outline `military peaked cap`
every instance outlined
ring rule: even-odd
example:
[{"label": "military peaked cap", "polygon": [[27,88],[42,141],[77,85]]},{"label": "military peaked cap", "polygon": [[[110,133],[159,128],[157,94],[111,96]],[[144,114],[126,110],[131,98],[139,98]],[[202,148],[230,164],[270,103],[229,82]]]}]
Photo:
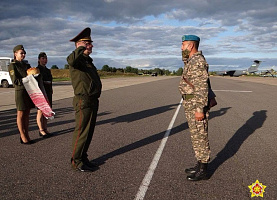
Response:
[{"label": "military peaked cap", "polygon": [[91,29],[88,27],[86,28],[82,31],[75,37],[70,40],[72,42],[84,41],[88,41],[93,42],[91,39]]},{"label": "military peaked cap", "polygon": [[26,55],[26,51],[24,49],[23,45],[18,45],[14,47],[13,50],[14,53],[19,50],[23,50]]},{"label": "military peaked cap", "polygon": [[47,57],[46,53],[44,52],[40,52],[38,56],[38,60],[39,59],[42,57]]},{"label": "military peaked cap", "polygon": [[194,35],[183,35],[182,38],[182,42],[187,41],[198,41],[199,43],[200,39],[198,36]]}]

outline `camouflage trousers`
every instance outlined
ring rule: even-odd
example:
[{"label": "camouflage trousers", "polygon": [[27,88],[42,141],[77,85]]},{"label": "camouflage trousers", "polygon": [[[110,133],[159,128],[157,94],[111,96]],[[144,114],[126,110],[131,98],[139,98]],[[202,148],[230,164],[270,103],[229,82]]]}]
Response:
[{"label": "camouflage trousers", "polygon": [[195,114],[196,110],[194,98],[191,99],[183,101],[183,104],[191,135],[192,146],[195,153],[195,158],[196,156],[197,161],[201,161],[203,163],[208,163],[210,159],[210,149],[208,137],[208,115],[209,117],[208,109],[204,114],[205,118],[201,121],[199,121],[195,120]]}]

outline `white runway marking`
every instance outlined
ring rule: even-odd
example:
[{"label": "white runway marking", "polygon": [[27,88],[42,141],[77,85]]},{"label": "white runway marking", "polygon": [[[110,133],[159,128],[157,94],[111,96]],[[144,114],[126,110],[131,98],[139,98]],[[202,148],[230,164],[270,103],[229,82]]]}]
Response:
[{"label": "white runway marking", "polygon": [[250,93],[253,91],[246,91],[232,90],[214,90],[212,91],[219,92],[232,92],[245,93]]},{"label": "white runway marking", "polygon": [[138,192],[135,198],[135,200],[143,200],[151,181],[153,175],[158,163],[161,156],[164,148],[173,126],[183,101],[182,98],[170,123],[166,132],[165,133],[165,134],[155,155],[152,161],[144,178],[141,184]]}]

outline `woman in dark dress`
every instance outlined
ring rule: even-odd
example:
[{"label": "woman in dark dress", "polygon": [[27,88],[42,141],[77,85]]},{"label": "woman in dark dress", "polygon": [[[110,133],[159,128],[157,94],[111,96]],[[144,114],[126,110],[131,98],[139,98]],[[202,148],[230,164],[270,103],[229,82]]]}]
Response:
[{"label": "woman in dark dress", "polygon": [[[38,64],[37,68],[40,70],[40,74],[42,78],[43,84],[48,100],[50,107],[52,107],[52,96],[53,92],[52,85],[52,75],[50,69],[49,70],[46,66],[47,62],[47,56],[45,52],[41,52],[38,56]],[[46,137],[52,135],[48,132],[47,127],[47,119],[43,116],[42,111],[41,112],[38,108],[37,117],[37,122],[39,129],[39,135],[42,137]]]},{"label": "woman in dark dress", "polygon": [[9,71],[15,90],[15,99],[17,111],[17,123],[18,129],[20,133],[20,143],[23,144],[31,144],[32,142],[29,136],[28,130],[29,126],[29,119],[30,109],[35,107],[26,90],[22,82],[22,78],[26,77],[27,75],[27,71],[30,67],[30,65],[24,62],[24,57],[25,59],[26,52],[24,49],[23,45],[16,45],[13,50],[14,56],[14,60],[9,66]]}]

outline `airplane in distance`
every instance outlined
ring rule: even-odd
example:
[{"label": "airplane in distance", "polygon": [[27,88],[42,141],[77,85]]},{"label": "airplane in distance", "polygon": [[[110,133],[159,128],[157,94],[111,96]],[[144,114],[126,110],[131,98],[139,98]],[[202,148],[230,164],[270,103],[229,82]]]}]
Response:
[{"label": "airplane in distance", "polygon": [[265,77],[277,77],[277,75],[273,73],[274,69],[273,71],[273,67],[271,70],[262,71],[260,72],[260,76]]},{"label": "airplane in distance", "polygon": [[258,71],[258,68],[260,64],[263,61],[256,60],[255,59],[253,63],[248,69],[244,70],[232,70],[220,71],[216,71],[216,74],[222,76],[233,76],[237,77],[243,75],[247,75],[249,73],[254,73]]}]

